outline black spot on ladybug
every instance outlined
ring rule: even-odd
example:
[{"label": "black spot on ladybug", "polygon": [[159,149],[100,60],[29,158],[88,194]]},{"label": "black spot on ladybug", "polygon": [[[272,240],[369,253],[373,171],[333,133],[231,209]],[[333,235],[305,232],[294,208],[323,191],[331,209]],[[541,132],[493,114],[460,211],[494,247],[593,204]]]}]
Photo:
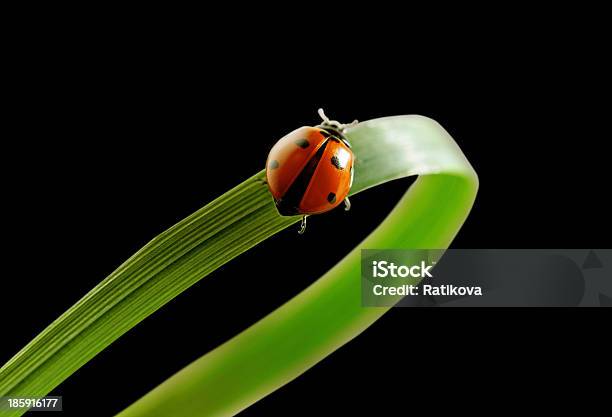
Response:
[{"label": "black spot on ladybug", "polygon": [[336,202],[336,197],[335,193],[331,192],[330,192],[327,197],[328,202],[332,204]]},{"label": "black spot on ladybug", "polygon": [[279,167],[279,162],[276,160],[272,160],[269,164],[269,168],[271,169],[275,169]]},{"label": "black spot on ladybug", "polygon": [[308,148],[310,144],[307,139],[299,139],[295,141],[295,144],[300,147],[304,149]]},{"label": "black spot on ladybug", "polygon": [[341,164],[340,159],[335,155],[334,154],[331,158],[331,162],[334,167],[340,170],[343,170],[344,168]]}]

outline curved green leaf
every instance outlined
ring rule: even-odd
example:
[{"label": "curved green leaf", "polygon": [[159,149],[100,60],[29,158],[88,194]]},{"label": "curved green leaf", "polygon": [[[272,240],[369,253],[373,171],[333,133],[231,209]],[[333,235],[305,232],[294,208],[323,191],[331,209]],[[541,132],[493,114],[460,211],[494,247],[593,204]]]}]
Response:
[{"label": "curved green leaf", "polygon": [[[367,121],[354,127],[348,133],[357,158],[353,194],[392,179],[413,175],[420,176],[389,216],[368,238],[319,280],[293,299],[242,333],[184,369],[122,413],[122,417],[153,415],[157,416],[232,415],[297,376],[358,334],[385,312],[386,308],[365,308],[360,306],[359,253],[360,248],[446,248],[470,211],[477,189],[477,176],[453,140],[438,123],[420,116],[398,116]],[[212,271],[266,238],[298,221],[300,217],[279,217],[264,183],[262,171],[155,238],[55,321],[0,369],[0,396],[41,396],[46,394],[99,352],[143,319]],[[14,411],[6,415],[20,415],[23,411]]]}]

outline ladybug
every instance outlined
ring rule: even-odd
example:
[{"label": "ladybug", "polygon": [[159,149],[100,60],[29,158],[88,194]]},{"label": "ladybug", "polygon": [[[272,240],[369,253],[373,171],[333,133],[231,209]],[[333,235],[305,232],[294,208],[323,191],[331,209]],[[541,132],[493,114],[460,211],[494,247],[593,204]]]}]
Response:
[{"label": "ladybug", "polygon": [[324,121],[316,127],[300,127],[282,138],[271,149],[266,162],[266,181],[279,213],[283,216],[303,215],[299,234],[304,233],[307,215],[324,213],[344,203],[346,211],[350,209],[350,203],[347,197],[353,182],[353,167],[355,158],[349,142],[344,134],[347,128],[358,122],[356,121],[347,126],[328,119],[321,108],[318,113]]}]

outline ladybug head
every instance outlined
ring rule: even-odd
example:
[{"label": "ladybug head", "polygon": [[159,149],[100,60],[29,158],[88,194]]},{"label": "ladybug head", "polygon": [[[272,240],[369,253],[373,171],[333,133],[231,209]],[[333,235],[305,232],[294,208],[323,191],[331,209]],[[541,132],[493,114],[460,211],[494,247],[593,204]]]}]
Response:
[{"label": "ladybug head", "polygon": [[319,116],[324,120],[319,126],[319,127],[336,134],[350,149],[350,145],[347,139],[344,135],[346,133],[347,129],[357,124],[359,122],[356,120],[348,124],[342,124],[335,120],[330,120],[325,114],[322,108],[319,108],[318,111]]}]

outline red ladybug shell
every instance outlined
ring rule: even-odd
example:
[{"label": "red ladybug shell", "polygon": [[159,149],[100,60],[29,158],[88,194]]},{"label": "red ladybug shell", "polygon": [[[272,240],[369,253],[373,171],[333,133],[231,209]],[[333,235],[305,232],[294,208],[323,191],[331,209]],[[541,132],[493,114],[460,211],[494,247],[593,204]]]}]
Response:
[{"label": "red ladybug shell", "polygon": [[332,129],[316,127],[301,127],[285,136],[275,144],[269,154],[266,165],[267,182],[280,214],[287,216],[299,214],[316,214],[328,211],[339,205],[347,196],[352,184],[354,155],[344,137],[338,132]]}]

